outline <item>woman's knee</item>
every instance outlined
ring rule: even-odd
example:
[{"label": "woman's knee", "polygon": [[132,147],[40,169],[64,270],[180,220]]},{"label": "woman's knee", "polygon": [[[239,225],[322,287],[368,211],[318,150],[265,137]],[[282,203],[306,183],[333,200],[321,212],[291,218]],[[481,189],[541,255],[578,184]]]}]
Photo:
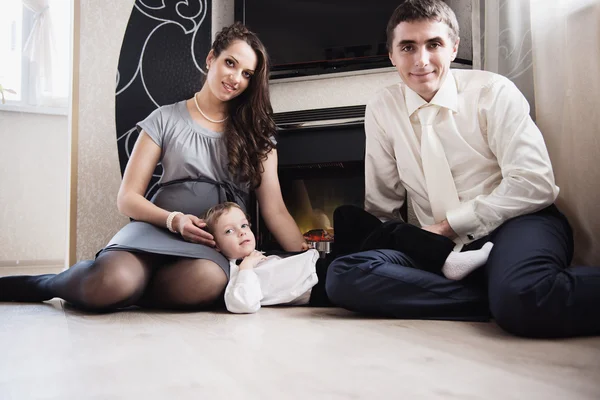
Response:
[{"label": "woman's knee", "polygon": [[[199,260],[183,260],[170,267],[170,271],[163,271],[171,277],[167,279],[157,279],[155,283],[164,287],[156,287],[156,293],[160,292],[165,295],[165,299],[169,306],[178,308],[199,309],[209,306],[213,304],[221,299],[228,281],[227,276],[221,267],[213,261],[197,259]],[[166,274],[163,278],[167,278]]]},{"label": "woman's knee", "polygon": [[145,267],[138,262],[127,262],[127,260],[114,260],[119,262],[108,263],[98,259],[95,264],[91,266],[91,273],[81,281],[80,291],[82,306],[92,309],[98,309],[113,308],[119,306],[125,306],[133,304],[143,293],[148,281],[148,272]]},{"label": "woman's knee", "polygon": [[221,267],[213,262],[205,260],[199,260],[199,267],[195,269],[190,279],[195,282],[195,286],[198,290],[192,298],[192,303],[201,306],[211,304],[221,297],[225,289],[228,282],[227,276]]}]

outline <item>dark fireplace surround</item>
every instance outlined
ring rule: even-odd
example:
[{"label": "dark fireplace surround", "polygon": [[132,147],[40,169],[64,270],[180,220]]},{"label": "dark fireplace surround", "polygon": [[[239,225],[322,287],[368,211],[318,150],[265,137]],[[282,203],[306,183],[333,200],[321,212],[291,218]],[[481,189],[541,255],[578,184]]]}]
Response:
[{"label": "dark fireplace surround", "polygon": [[[338,206],[344,204],[353,204],[362,208],[364,201],[364,160],[365,146],[364,117],[365,105],[333,108],[298,111],[275,114],[275,120],[279,129],[277,140],[278,160],[278,173],[284,201],[290,213],[304,234],[320,231],[328,237],[334,236],[333,225],[333,210]],[[264,250],[276,250],[281,249],[267,228],[261,216],[258,204],[254,201],[250,213],[257,240],[258,247]]]}]

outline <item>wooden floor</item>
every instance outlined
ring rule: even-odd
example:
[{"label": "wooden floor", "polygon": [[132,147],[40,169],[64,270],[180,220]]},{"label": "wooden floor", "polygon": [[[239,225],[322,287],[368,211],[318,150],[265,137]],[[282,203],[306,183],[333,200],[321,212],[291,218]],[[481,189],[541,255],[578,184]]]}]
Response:
[{"label": "wooden floor", "polygon": [[[363,318],[341,309],[327,308],[266,308],[253,315],[232,315],[224,312],[198,313],[159,312],[136,309],[101,315],[80,312],[55,299],[41,304],[0,303],[0,399],[334,399],[600,399],[600,337],[563,340],[527,340],[507,335],[492,323],[467,323]],[[49,269],[0,268],[0,275],[29,272],[44,273]]]}]

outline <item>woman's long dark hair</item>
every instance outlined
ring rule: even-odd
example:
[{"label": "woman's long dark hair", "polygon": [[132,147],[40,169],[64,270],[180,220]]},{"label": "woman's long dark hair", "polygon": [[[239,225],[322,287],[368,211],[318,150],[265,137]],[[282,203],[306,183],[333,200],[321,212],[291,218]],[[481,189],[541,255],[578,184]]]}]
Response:
[{"label": "woman's long dark hair", "polygon": [[275,146],[272,140],[276,133],[276,126],[272,117],[272,108],[270,100],[268,83],[269,69],[269,60],[265,47],[255,34],[247,29],[242,23],[237,22],[218,33],[212,46],[213,54],[217,57],[234,42],[240,40],[246,42],[254,51],[257,57],[257,65],[246,90],[238,96],[229,102],[229,117],[225,130],[225,136],[229,162],[228,171],[241,182],[248,182],[253,190],[261,185],[262,163],[267,157],[267,155]]}]

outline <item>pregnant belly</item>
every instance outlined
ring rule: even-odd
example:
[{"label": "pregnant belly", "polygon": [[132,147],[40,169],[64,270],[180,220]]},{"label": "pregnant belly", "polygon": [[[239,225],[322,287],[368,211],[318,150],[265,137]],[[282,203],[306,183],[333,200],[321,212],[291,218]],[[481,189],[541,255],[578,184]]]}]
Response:
[{"label": "pregnant belly", "polygon": [[[224,191],[214,184],[206,182],[195,182],[191,181],[171,185],[160,188],[151,200],[157,206],[169,211],[178,211],[200,217],[211,207],[215,205],[228,200]],[[240,198],[237,202],[244,209],[245,199]]]}]

